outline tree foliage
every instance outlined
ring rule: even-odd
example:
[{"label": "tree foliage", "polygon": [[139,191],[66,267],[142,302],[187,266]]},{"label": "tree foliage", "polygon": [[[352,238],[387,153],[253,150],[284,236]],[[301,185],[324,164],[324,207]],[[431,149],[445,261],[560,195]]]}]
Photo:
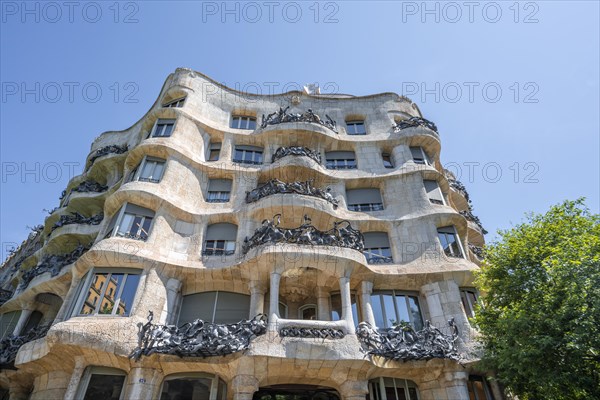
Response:
[{"label": "tree foliage", "polygon": [[545,215],[528,215],[527,221],[509,230],[499,232],[501,239],[486,248],[486,260],[476,280],[483,294],[482,307],[478,310],[475,321],[481,333],[481,340],[484,351],[482,366],[496,370],[498,379],[521,400],[545,399],[600,399],[600,215],[590,213],[582,199],[553,206]]}]

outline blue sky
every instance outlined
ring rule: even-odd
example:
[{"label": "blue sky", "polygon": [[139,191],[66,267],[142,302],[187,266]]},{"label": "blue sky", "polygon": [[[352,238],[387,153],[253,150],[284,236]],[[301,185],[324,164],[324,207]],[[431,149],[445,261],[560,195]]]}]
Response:
[{"label": "blue sky", "polygon": [[29,227],[41,223],[46,214],[41,210],[54,208],[71,175],[81,173],[92,140],[104,131],[125,129],[141,118],[154,102],[167,75],[178,67],[190,67],[230,86],[268,94],[273,86],[276,92],[310,82],[319,83],[324,89],[359,95],[390,91],[408,95],[418,104],[425,117],[438,124],[442,140],[442,162],[457,172],[473,198],[474,208],[493,239],[495,231],[520,222],[527,211],[544,212],[551,204],[584,196],[593,211],[599,212],[599,74],[599,3],[595,1],[485,2],[347,2],[195,2],[191,1],[103,2],[22,2],[2,1],[0,29],[1,105],[1,225],[2,259],[12,243],[20,243],[27,235]]}]

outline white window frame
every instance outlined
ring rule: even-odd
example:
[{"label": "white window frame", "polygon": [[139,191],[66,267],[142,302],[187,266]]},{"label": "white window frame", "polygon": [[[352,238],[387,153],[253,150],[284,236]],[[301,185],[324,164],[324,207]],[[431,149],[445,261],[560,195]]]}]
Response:
[{"label": "white window frame", "polygon": [[[348,135],[357,136],[363,136],[368,134],[366,129],[366,125],[365,120],[349,120],[351,121],[346,121],[346,132]],[[350,133],[350,129],[349,131],[350,126],[352,126],[354,131],[356,131],[357,126],[362,125],[364,132],[365,133]]]},{"label": "white window frame", "polygon": [[[258,150],[238,149],[234,147],[234,150],[232,160],[234,163],[250,165],[262,165],[264,162],[264,150]],[[252,161],[248,161],[245,159],[247,153],[252,153]],[[242,159],[237,159],[235,158],[238,151],[242,153]],[[257,155],[260,155],[260,161],[256,161]]]},{"label": "white window frame", "polygon": [[[87,272],[85,277],[78,286],[79,291],[70,313],[70,318],[81,317],[99,317],[101,318],[108,317],[129,318],[134,314],[136,301],[140,295],[139,290],[143,278],[141,269],[125,268],[94,268]],[[115,315],[119,307],[114,307],[111,314],[102,314],[98,313],[98,309],[105,295],[108,284],[103,284],[98,300],[100,300],[98,304],[94,304],[96,308],[93,314],[80,314],[81,309],[85,301],[87,295],[92,284],[92,278],[98,273],[109,273],[109,279],[112,274],[126,274],[125,278],[115,298],[115,303],[120,301],[124,288],[127,282],[127,278],[131,275],[139,275],[138,285],[132,300],[131,309],[128,315],[124,316]]]},{"label": "white window frame", "polygon": [[[465,258],[465,253],[460,237],[456,228],[454,225],[451,225],[454,231],[455,239],[458,244],[461,254],[459,255],[448,255],[445,253],[445,249],[443,247],[440,238],[439,240],[439,235],[442,234],[446,235],[450,235],[450,233],[444,232],[439,232],[439,229],[447,228],[451,226],[436,227],[436,231],[438,240],[440,244],[442,250],[446,256],[456,258]],[[451,246],[450,249],[452,249]]]},{"label": "white window frame", "polygon": [[[207,196],[206,201],[209,203],[226,203],[230,201],[231,197],[231,192],[229,191],[207,191]],[[211,198],[211,196],[212,195],[215,197]],[[225,194],[226,196],[223,195]]]},{"label": "white window frame", "polygon": [[[218,395],[220,399],[227,399],[227,387],[226,383],[215,374],[211,374],[202,372],[185,372],[183,373],[176,373],[165,376],[162,381],[157,396],[158,399],[162,395],[164,383],[172,380],[185,379],[211,379],[211,386],[210,391],[209,400],[218,400]],[[219,393],[219,385],[222,381],[224,389],[224,393]]]},{"label": "white window frame", "polygon": [[[375,289],[370,296],[377,296],[390,295],[385,292],[390,292],[394,300],[394,310],[396,315],[394,317],[397,324],[400,314],[398,309],[397,296],[404,296],[406,308],[409,319],[408,323],[416,330],[418,330],[414,323],[414,319],[412,314],[410,311],[410,306],[409,297],[413,297],[417,299],[417,304],[421,318],[421,325],[424,326],[425,322],[423,312],[423,310],[418,293],[407,291],[388,289]],[[388,326],[390,320],[387,316],[383,300],[380,296],[381,312],[385,326],[382,327],[376,326],[380,329],[390,329],[394,326]],[[373,302],[371,298],[371,305]]]},{"label": "white window frame", "polygon": [[[470,288],[462,287],[458,290],[460,290],[461,302],[466,315],[468,319],[475,317],[475,306],[478,302],[479,298],[479,294],[476,288]],[[473,303],[472,298],[467,294],[474,294],[475,299],[475,303]],[[464,306],[466,302],[466,307]]]},{"label": "white window frame", "polygon": [[326,169],[337,170],[349,170],[358,169],[358,164],[356,158],[352,159],[326,159]]},{"label": "white window frame", "polygon": [[[393,264],[394,263],[391,247],[374,247],[372,248],[363,248],[362,252],[366,259],[368,264],[372,265],[385,264]],[[373,259],[378,257],[375,256],[381,256],[379,257],[386,262],[379,263],[370,261]],[[383,250],[389,250],[390,255],[389,256],[389,261],[387,260],[388,256],[383,255]],[[374,256],[369,257],[366,253],[373,255]]]},{"label": "white window frame", "polygon": [[[397,400],[395,399],[387,399],[385,382],[383,378],[392,379],[394,386],[393,385],[397,398],[397,391],[399,386],[397,381],[402,381],[403,385],[401,387],[405,388],[405,393],[407,396],[407,400],[420,400],[420,396],[418,386],[413,382],[416,388],[417,398],[413,399],[410,394],[408,383],[407,379],[400,378],[386,377],[378,377],[369,381],[369,396],[371,400]],[[375,396],[375,394],[371,392],[371,385],[377,385],[378,387],[379,397]]]},{"label": "white window frame", "polygon": [[[172,135],[175,130],[176,123],[176,119],[160,118],[158,118],[155,122],[153,127],[151,131],[150,137],[155,138],[160,138],[171,137]],[[167,125],[172,124],[172,128],[170,134],[167,136],[160,134],[162,135],[157,135],[157,131],[159,124],[162,125]],[[165,127],[161,130],[164,132]]]},{"label": "white window frame", "polygon": [[127,373],[119,369],[115,368],[96,366],[88,366],[85,370],[83,375],[80,380],[77,390],[75,398],[79,399],[83,399],[88,388],[92,375],[106,375],[123,376],[124,378],[123,384],[119,398],[119,400],[124,400],[124,396],[125,388],[127,381]]},{"label": "white window frame", "polygon": [[[142,221],[136,235],[133,237],[122,236],[118,235],[119,230],[122,223],[123,223],[123,219],[126,213],[134,216],[134,218],[140,216],[135,214],[129,213],[126,212],[127,205],[131,203],[125,203],[121,208],[119,212],[117,217],[116,222],[110,233],[110,237],[129,238],[137,240],[147,241],[150,236],[154,222],[155,215],[152,217],[152,221],[148,230],[146,239],[136,239],[140,236],[138,235],[143,231],[142,227],[145,220],[150,217],[145,216],[141,216],[142,217]],[[131,227],[128,229],[131,230]]]},{"label": "white window frame", "polygon": [[[235,254],[236,248],[236,240],[210,239],[212,240],[205,240],[202,253],[203,256],[227,256]],[[211,254],[208,253],[208,243],[213,241],[215,246],[219,242],[224,242],[224,246],[223,250],[216,247],[211,247]],[[216,254],[215,251],[224,251],[222,254]],[[228,247],[230,248],[229,251]]]},{"label": "white window frame", "polygon": [[[409,146],[409,151],[411,151],[411,159],[412,159],[414,163],[418,164],[423,165],[433,166],[433,162],[429,157],[422,146]],[[421,157],[423,160],[423,162],[418,162],[420,161],[415,160],[411,150],[410,149],[410,147],[416,148],[420,149]]]},{"label": "white window frame", "polygon": [[182,108],[184,104],[187,97],[188,96],[183,96],[167,102],[162,105],[163,108]]},{"label": "white window frame", "polygon": [[[146,182],[155,183],[159,183],[164,175],[166,167],[166,160],[161,159],[154,157],[144,156],[142,161],[137,168],[134,177],[134,181]],[[162,170],[159,177],[157,179],[151,178],[142,178],[141,175],[147,163],[152,162],[156,163],[153,169],[152,175],[154,175],[157,167],[159,163],[162,163]]]},{"label": "white window frame", "polygon": [[297,316],[298,320],[305,320],[302,317],[303,312],[306,310],[314,308],[315,312],[315,320],[319,320],[318,319],[319,312],[317,304],[309,303],[311,304],[305,304],[298,308],[298,314]]},{"label": "white window frame", "polygon": [[[255,130],[257,125],[257,118],[253,116],[239,115],[231,115],[230,128],[235,129],[251,130]],[[253,128],[249,127],[251,121],[255,124]],[[246,127],[242,127],[243,124]]]}]

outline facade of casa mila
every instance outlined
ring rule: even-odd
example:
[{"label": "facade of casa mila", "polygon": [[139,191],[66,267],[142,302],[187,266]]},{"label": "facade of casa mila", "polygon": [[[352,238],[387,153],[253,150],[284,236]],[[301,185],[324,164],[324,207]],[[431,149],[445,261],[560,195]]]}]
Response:
[{"label": "facade of casa mila", "polygon": [[472,275],[480,266],[484,230],[472,211],[466,188],[440,164],[441,134],[412,101],[391,92],[368,96],[322,95],[312,90],[265,96],[236,92],[199,73],[180,68],[168,77],[155,103],[139,121],[126,130],[104,132],[93,143],[82,174],[71,179],[57,206],[5,262],[0,273],[1,296],[0,397],[14,399],[372,400],[503,399],[500,387],[478,366],[477,333],[469,324],[477,297]]}]

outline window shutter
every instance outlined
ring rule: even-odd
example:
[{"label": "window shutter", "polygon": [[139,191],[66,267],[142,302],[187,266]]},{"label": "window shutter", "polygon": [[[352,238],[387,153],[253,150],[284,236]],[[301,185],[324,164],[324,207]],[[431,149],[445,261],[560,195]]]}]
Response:
[{"label": "window shutter", "polygon": [[178,325],[180,326],[185,323],[194,321],[196,319],[201,319],[206,322],[212,322],[214,308],[217,292],[206,292],[202,293],[198,293],[185,296],[183,298],[181,309],[179,316]]},{"label": "window shutter", "polygon": [[365,189],[355,189],[347,190],[347,200],[348,204],[369,204],[382,203],[381,192],[376,188],[367,188]]},{"label": "window shutter", "polygon": [[254,146],[242,145],[236,145],[235,148],[237,150],[243,150],[250,151],[263,152],[263,148]]},{"label": "window shutter", "polygon": [[215,323],[235,323],[249,318],[250,306],[250,296],[242,294],[229,292],[218,292],[217,305],[215,316]]},{"label": "window shutter", "polygon": [[218,224],[213,224],[208,227],[206,236],[206,240],[220,240],[235,241],[237,236],[237,226],[233,224],[227,223],[216,223]]},{"label": "window shutter", "polygon": [[134,204],[128,203],[126,207],[125,212],[137,215],[139,216],[154,217],[155,213],[154,211]]},{"label": "window shutter", "polygon": [[447,226],[445,227],[441,227],[436,230],[440,233],[455,234],[456,234],[454,226]]},{"label": "window shutter", "polygon": [[410,150],[413,158],[421,159],[424,158],[422,148],[420,147],[410,147]]},{"label": "window shutter", "polygon": [[440,189],[436,180],[424,180],[423,182],[429,199],[432,199],[440,201],[444,204],[444,200]]},{"label": "window shutter", "polygon": [[232,180],[230,179],[210,179],[209,182],[208,187],[208,191],[226,192],[230,192],[231,190],[232,184]]},{"label": "window shutter", "polygon": [[388,234],[385,232],[365,232],[364,235],[364,240],[365,248],[389,248],[390,246]]},{"label": "window shutter", "polygon": [[326,152],[326,159],[333,160],[356,159],[355,158],[355,153],[352,151],[334,151],[330,152]]}]

